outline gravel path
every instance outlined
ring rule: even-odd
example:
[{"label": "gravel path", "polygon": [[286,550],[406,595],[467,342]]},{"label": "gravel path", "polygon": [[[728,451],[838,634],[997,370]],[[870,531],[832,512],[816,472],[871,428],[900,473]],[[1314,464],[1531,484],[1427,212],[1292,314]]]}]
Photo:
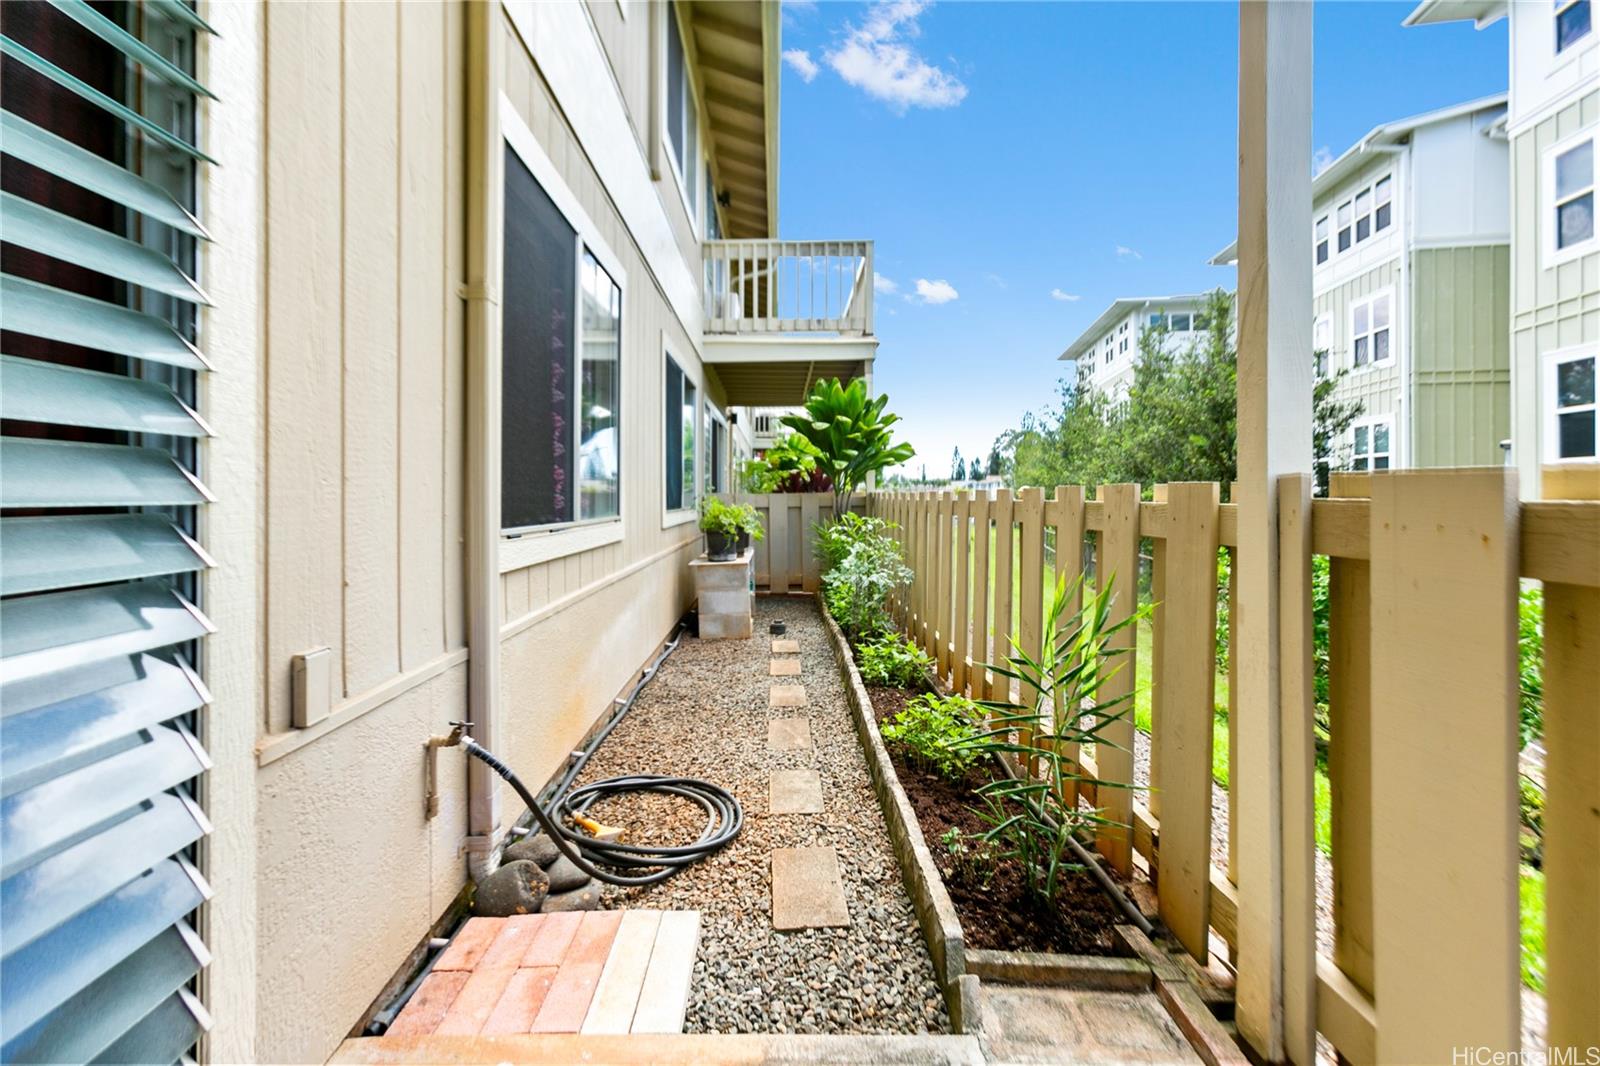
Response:
[{"label": "gravel path", "polygon": [[[735,843],[659,885],[641,889],[606,888],[605,906],[700,910],[703,928],[685,1029],[686,1033],[801,1033],[892,1034],[948,1032],[948,1016],[867,773],[821,619],[813,600],[759,597],[755,605],[756,634],[751,640],[714,642],[686,639],[640,696],[632,711],[586,767],[581,782],[641,771],[702,777],[732,790],[745,810],[745,828]],[[771,928],[770,852],[776,848],[825,845],[837,848],[851,922],[847,928],[778,933]],[[698,835],[705,818],[697,806],[668,797],[652,796],[605,800],[590,811],[601,822],[628,826],[634,840],[688,842]],[[814,767],[821,778],[826,806],[823,815],[768,815],[770,771]],[[769,622],[780,617],[800,644],[803,673],[799,678],[769,678]],[[809,717],[814,749],[770,755],[766,749],[769,717]],[[770,685],[798,681],[805,685],[809,707],[767,709]]]}]

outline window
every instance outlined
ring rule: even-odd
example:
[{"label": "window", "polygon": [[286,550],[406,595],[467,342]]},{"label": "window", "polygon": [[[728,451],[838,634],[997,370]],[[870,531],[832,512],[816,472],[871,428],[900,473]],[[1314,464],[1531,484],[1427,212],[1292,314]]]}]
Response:
[{"label": "window", "polygon": [[667,511],[692,510],[696,504],[696,435],[697,388],[669,354],[666,359],[665,416],[665,502]]},{"label": "window", "polygon": [[1321,265],[1329,259],[1329,217],[1325,215],[1316,222],[1314,232],[1315,254],[1315,263]]},{"label": "window", "polygon": [[1159,313],[1154,313],[1149,316],[1148,323],[1149,328],[1158,328],[1165,324],[1165,316]]},{"label": "window", "polygon": [[1367,239],[1371,233],[1371,207],[1372,195],[1371,190],[1363,190],[1355,197],[1355,238],[1358,243]]},{"label": "window", "polygon": [[1357,422],[1352,428],[1352,460],[1351,469],[1355,471],[1378,471],[1390,469],[1392,457],[1391,445],[1392,418],[1384,417]]},{"label": "window", "polygon": [[502,528],[520,531],[616,517],[620,514],[619,430],[621,289],[514,147],[507,143],[505,164],[504,291],[502,306]]},{"label": "window", "polygon": [[1356,368],[1386,364],[1392,361],[1391,328],[1391,293],[1386,291],[1366,300],[1353,304],[1351,312],[1351,365]]},{"label": "window", "polygon": [[704,484],[707,494],[723,493],[727,488],[727,444],[728,426],[721,414],[707,404],[706,411],[706,438],[708,446],[708,460],[704,475]]},{"label": "window", "polygon": [[1592,17],[1590,0],[1554,0],[1555,42],[1555,52],[1560,54],[1590,35],[1592,27]]},{"label": "window", "polygon": [[1332,319],[1329,314],[1324,313],[1315,318],[1313,326],[1313,349],[1315,357],[1315,372],[1318,377],[1327,377],[1329,370],[1329,355],[1331,347],[1331,335]]},{"label": "window", "polygon": [[678,20],[676,5],[668,5],[663,13],[667,23],[666,103],[667,111],[667,128],[675,168],[691,219],[698,219],[698,180],[700,176],[699,123],[691,72]]},{"label": "window", "polygon": [[1374,231],[1380,231],[1388,227],[1392,220],[1392,177],[1386,176],[1378,181],[1375,186],[1375,206]]},{"label": "window", "polygon": [[1544,185],[1551,211],[1547,218],[1546,254],[1553,265],[1594,249],[1595,239],[1595,132],[1591,129],[1554,147],[1547,155]]},{"label": "window", "polygon": [[1128,339],[1124,338],[1120,343],[1118,351],[1125,352],[1128,350]]},{"label": "window", "polygon": [[1346,252],[1351,246],[1351,234],[1352,206],[1351,202],[1347,202],[1338,208],[1337,214],[1338,226],[1337,245],[1339,253]]},{"label": "window", "polygon": [[1597,439],[1597,418],[1596,353],[1591,351],[1550,353],[1545,359],[1544,404],[1546,409],[1544,453],[1549,461],[1592,460],[1600,456],[1600,443]]},{"label": "window", "polygon": [[1170,327],[1173,332],[1186,332],[1190,330],[1191,326],[1191,315],[1188,313],[1174,313],[1170,319]]}]

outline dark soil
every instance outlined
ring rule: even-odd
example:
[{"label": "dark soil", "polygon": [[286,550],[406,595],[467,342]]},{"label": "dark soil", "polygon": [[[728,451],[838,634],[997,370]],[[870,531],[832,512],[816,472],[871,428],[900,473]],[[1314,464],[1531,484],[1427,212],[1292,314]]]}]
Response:
[{"label": "dark soil", "polygon": [[[941,837],[954,826],[970,837],[990,828],[974,811],[984,801],[975,793],[992,775],[984,767],[973,767],[962,780],[952,780],[909,764],[896,744],[886,744],[900,781],[916,813],[923,834],[959,916],[967,945],[977,948],[1093,955],[1119,955],[1112,929],[1127,918],[1087,871],[1077,870],[1062,875],[1062,889],[1053,908],[1028,889],[1021,863],[1014,859],[1003,860],[981,871],[955,865]],[[867,687],[879,724],[889,720],[917,693],[895,688]]]}]

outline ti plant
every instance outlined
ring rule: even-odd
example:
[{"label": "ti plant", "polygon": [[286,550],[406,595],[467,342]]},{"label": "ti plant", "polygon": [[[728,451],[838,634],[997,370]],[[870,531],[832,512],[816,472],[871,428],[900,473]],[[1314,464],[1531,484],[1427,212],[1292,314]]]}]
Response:
[{"label": "ti plant", "polygon": [[832,480],[835,516],[845,514],[851,494],[871,474],[907,461],[916,453],[908,443],[894,443],[891,427],[900,419],[896,415],[884,413],[888,395],[870,398],[864,379],[855,379],[845,386],[836,378],[818,381],[807,396],[803,413],[783,417],[781,422],[815,448],[817,465]]},{"label": "ti plant", "polygon": [[1061,888],[1061,874],[1079,868],[1068,860],[1071,837],[1096,827],[1121,825],[1097,810],[1079,806],[1079,782],[1092,782],[1099,788],[1132,788],[1132,784],[1094,780],[1083,774],[1075,756],[1082,744],[1112,745],[1102,731],[1132,713],[1132,693],[1102,699],[1101,692],[1122,667],[1114,661],[1127,650],[1111,646],[1113,639],[1149,611],[1145,609],[1114,623],[1110,619],[1112,581],[1108,579],[1097,589],[1086,586],[1081,577],[1071,583],[1057,582],[1045,623],[1037,659],[1016,644],[1005,665],[987,667],[997,676],[1020,683],[1020,702],[984,701],[979,705],[990,712],[988,727],[967,743],[976,749],[1004,760],[1018,773],[988,782],[978,790],[986,804],[977,812],[989,826],[983,838],[1003,849],[1001,857],[1019,859],[1034,893],[1053,903]]}]

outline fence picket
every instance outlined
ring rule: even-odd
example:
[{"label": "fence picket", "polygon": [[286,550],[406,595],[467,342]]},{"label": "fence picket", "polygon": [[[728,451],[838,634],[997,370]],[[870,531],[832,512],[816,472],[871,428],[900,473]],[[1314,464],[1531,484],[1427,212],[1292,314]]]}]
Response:
[{"label": "fence picket", "polygon": [[[1167,537],[1152,538],[1151,557],[1151,647],[1149,707],[1152,739],[1158,734],[1166,696],[1163,654],[1168,623],[1166,615]],[[1162,772],[1162,746],[1152,742],[1149,755],[1149,791],[1144,798],[1147,807],[1153,816],[1160,820],[1165,787]],[[1169,485],[1159,484],[1151,488],[1153,503],[1165,505],[1168,501]]]},{"label": "fence picket", "polygon": [[[1055,527],[1055,552],[1053,572],[1055,584],[1066,588],[1070,595],[1064,614],[1071,615],[1081,608],[1083,590],[1075,584],[1082,573],[1084,525],[1084,493],[1080,486],[1057,486],[1053,499],[1045,504],[1045,525]],[[1064,741],[1057,745],[1058,755],[1076,765],[1079,758],[1078,744]],[[1055,717],[1053,727],[1059,732],[1063,707],[1061,697],[1058,692],[1053,710]]]},{"label": "fence picket", "polygon": [[958,491],[954,509],[954,564],[955,600],[952,624],[953,640],[951,663],[951,688],[955,693],[965,692],[968,682],[968,661],[971,608],[970,576],[971,572],[971,542],[970,517],[972,506],[972,491]]},{"label": "fence picket", "polygon": [[[991,664],[1004,664],[1011,651],[1010,639],[1015,633],[1013,617],[1013,548],[1015,499],[1010,489],[1004,488],[997,491],[992,510],[994,517],[994,560],[992,568],[992,582],[994,589],[994,602],[992,626]],[[991,685],[1000,691],[992,692],[991,699],[1009,702],[1011,689],[1009,679],[997,676],[991,680]]]},{"label": "fence picket", "polygon": [[[820,574],[819,563],[814,549],[817,527],[823,521],[821,511],[823,499],[821,494],[807,493],[801,496],[801,558],[800,563],[802,588],[808,593],[815,593],[820,586]],[[829,501],[829,521],[834,518],[831,501]]]},{"label": "fence picket", "polygon": [[972,590],[969,678],[969,695],[975,700],[991,699],[990,676],[985,664],[989,663],[990,566],[990,539],[992,500],[988,490],[980,490],[975,496],[971,506],[973,527],[971,544]]},{"label": "fence picket", "polygon": [[951,595],[953,535],[954,493],[946,489],[939,495],[935,514],[936,528],[935,546],[937,583],[933,623],[937,639],[936,669],[942,681],[950,676],[952,624],[951,617]]},{"label": "fence picket", "polygon": [[[1042,488],[1026,487],[1019,491],[1015,515],[1019,529],[1015,564],[1019,576],[1017,641],[1023,653],[1037,660],[1040,654],[1042,633],[1043,553],[1043,503]],[[1026,771],[1036,777],[1040,768],[1038,759],[1031,759]],[[1032,702],[1037,694],[1024,691],[1018,697],[1024,702]],[[1019,738],[1023,744],[1032,743],[1031,729]]]},{"label": "fence picket", "polygon": [[790,582],[789,517],[788,494],[779,493],[771,496],[770,521],[768,531],[770,570],[769,583],[770,591],[775,594],[784,594],[788,592]]},{"label": "fence picket", "polygon": [[[1097,542],[1096,583],[1110,583],[1114,598],[1109,612],[1112,623],[1127,618],[1137,609],[1140,486],[1136,483],[1101,485],[1097,494],[1103,510],[1103,527]],[[1135,627],[1127,627],[1113,638],[1110,647],[1126,650],[1118,658],[1116,671],[1101,691],[1102,702],[1127,695],[1126,713],[1099,733],[1108,743],[1096,744],[1096,768],[1100,780],[1110,784],[1132,786],[1134,730],[1132,698],[1137,674],[1137,649]],[[1122,876],[1132,876],[1132,787],[1106,787],[1098,789],[1099,805],[1105,817],[1120,824],[1103,828],[1097,836],[1097,846]]]}]

